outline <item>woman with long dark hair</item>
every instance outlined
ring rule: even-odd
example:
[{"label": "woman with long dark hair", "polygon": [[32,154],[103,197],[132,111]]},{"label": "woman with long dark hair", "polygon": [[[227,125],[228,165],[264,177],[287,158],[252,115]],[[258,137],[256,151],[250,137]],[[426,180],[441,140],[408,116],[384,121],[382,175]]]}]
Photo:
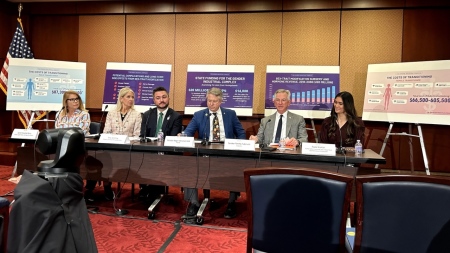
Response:
[{"label": "woman with long dark hair", "polygon": [[364,135],[365,127],[363,121],[357,117],[357,115],[352,94],[348,92],[344,91],[339,93],[335,96],[333,107],[331,111],[331,116],[323,120],[320,136],[320,142],[325,143],[331,143],[336,145],[336,147],[353,147],[358,139],[364,145]]}]

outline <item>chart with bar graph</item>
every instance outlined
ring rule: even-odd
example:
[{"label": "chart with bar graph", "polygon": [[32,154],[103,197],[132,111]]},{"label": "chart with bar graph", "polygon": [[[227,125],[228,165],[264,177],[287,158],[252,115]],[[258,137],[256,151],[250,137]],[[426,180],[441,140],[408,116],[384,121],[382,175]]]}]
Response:
[{"label": "chart with bar graph", "polygon": [[270,115],[276,111],[273,101],[274,93],[279,89],[284,89],[289,90],[291,94],[289,110],[308,118],[324,118],[329,116],[333,103],[335,95],[339,92],[339,66],[290,66],[268,65],[266,75],[265,115]]}]

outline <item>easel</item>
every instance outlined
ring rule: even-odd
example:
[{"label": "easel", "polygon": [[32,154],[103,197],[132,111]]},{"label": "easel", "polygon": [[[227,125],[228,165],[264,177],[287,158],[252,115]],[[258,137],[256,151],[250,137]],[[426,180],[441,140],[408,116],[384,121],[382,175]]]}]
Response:
[{"label": "easel", "polygon": [[311,118],[311,126],[313,127],[309,128],[306,128],[306,130],[312,130],[314,135],[314,137],[316,141],[317,144],[319,142],[318,139],[317,133],[315,127],[314,120],[315,119]]},{"label": "easel", "polygon": [[[35,112],[36,111],[32,111],[31,116],[30,114],[30,119],[27,126],[27,129],[32,129],[32,125],[34,122],[45,121],[46,123],[46,129],[50,128],[49,127],[48,122],[51,121],[55,121],[53,120],[49,120],[48,117],[49,112],[46,113],[45,118],[45,119],[38,120],[34,120]],[[16,160],[14,168],[12,173],[11,178],[15,178],[14,177],[17,171],[17,160]],[[22,149],[25,145],[25,143],[22,143],[21,145]]]},{"label": "easel", "polygon": [[[426,173],[428,175],[430,175],[429,167],[427,158],[426,153],[421,126],[420,124],[416,123],[418,130],[419,135],[413,135],[412,132],[412,128],[410,123],[409,126],[409,133],[391,133],[393,126],[394,122],[389,122],[390,124],[380,152],[381,157],[382,156],[390,135],[409,136],[410,142],[409,140],[410,152],[410,160],[412,167],[411,166],[411,171],[415,170],[414,169],[413,164],[413,160],[412,137],[419,137],[420,142],[423,156]],[[378,168],[378,164],[376,164],[375,168]]]}]

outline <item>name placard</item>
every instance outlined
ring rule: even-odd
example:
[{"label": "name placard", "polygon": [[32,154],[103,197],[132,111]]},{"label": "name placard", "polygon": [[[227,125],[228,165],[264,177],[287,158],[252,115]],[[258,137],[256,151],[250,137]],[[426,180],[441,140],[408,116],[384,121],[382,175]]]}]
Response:
[{"label": "name placard", "polygon": [[302,145],[302,154],[315,155],[335,156],[336,154],[336,148],[335,144],[315,143],[311,143],[303,142]]},{"label": "name placard", "polygon": [[11,137],[11,138],[16,139],[25,139],[36,140],[38,136],[39,132],[39,130],[31,129],[14,129],[12,134]]},{"label": "name placard", "polygon": [[254,140],[236,139],[225,139],[224,145],[224,149],[229,150],[238,150],[255,151],[255,142]]},{"label": "name placard", "polygon": [[194,137],[190,137],[172,136],[167,136],[165,137],[164,146],[181,147],[195,147]]},{"label": "name placard", "polygon": [[101,134],[99,139],[98,143],[102,143],[117,144],[129,144],[130,142],[129,137],[126,135],[105,134]]}]

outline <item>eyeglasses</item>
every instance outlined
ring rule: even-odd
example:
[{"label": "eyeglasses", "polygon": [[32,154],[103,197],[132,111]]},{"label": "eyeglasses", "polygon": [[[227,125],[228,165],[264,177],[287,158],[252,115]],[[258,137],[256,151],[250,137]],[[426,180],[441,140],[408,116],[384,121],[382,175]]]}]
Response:
[{"label": "eyeglasses", "polygon": [[280,103],[285,103],[289,100],[285,99],[275,99],[274,101],[277,103],[282,102]]},{"label": "eyeglasses", "polygon": [[71,99],[67,99],[67,101],[76,102],[77,102],[81,99],[77,98],[73,98]]}]

